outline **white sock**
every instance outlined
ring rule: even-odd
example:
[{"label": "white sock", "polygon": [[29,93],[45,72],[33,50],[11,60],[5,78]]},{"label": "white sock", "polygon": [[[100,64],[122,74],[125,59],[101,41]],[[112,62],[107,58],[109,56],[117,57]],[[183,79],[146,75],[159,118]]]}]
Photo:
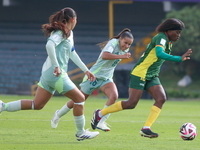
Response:
[{"label": "white sock", "polygon": [[17,111],[21,110],[21,100],[16,101],[10,102],[5,104],[3,108],[3,111],[14,112],[12,111]]},{"label": "white sock", "polygon": [[150,127],[146,126],[144,126],[143,129],[150,129]]},{"label": "white sock", "polygon": [[[110,115],[110,113],[104,116],[101,114],[103,116],[101,117],[99,113],[99,115],[101,118],[100,122],[99,123],[105,122],[108,118]],[[107,108],[109,106],[105,105],[104,108]]]},{"label": "white sock", "polygon": [[85,124],[85,118],[84,114],[80,116],[74,116],[74,117],[76,128],[77,133],[76,133],[78,136],[85,132],[84,128]]},{"label": "white sock", "polygon": [[60,118],[64,115],[68,113],[71,109],[69,108],[68,107],[66,103],[59,111],[57,114],[58,117]]},{"label": "white sock", "polygon": [[103,116],[100,110],[98,113],[98,114],[101,119]]}]

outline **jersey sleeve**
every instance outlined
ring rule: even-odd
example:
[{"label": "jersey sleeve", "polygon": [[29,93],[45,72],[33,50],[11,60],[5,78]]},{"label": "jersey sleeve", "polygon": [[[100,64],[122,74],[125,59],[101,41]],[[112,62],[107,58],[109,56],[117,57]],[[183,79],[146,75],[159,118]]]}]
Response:
[{"label": "jersey sleeve", "polygon": [[52,63],[56,68],[57,66],[58,68],[59,64],[57,60],[55,47],[55,43],[50,40],[49,40],[46,45],[46,47],[47,53]]},{"label": "jersey sleeve", "polygon": [[115,47],[117,43],[117,39],[113,39],[109,40],[105,47],[104,47],[102,51],[108,52],[111,53],[114,51],[114,47]]},{"label": "jersey sleeve", "polygon": [[89,70],[88,69],[87,67],[82,61],[76,52],[74,47],[73,46],[70,54],[70,59],[81,69],[84,73]]},{"label": "jersey sleeve", "polygon": [[157,36],[156,40],[155,47],[159,46],[163,48],[164,50],[165,51],[167,44],[168,41],[164,38],[161,36]]},{"label": "jersey sleeve", "polygon": [[56,46],[60,44],[64,39],[62,35],[62,31],[59,30],[55,32],[52,32],[49,38],[47,39],[53,41],[54,42]]},{"label": "jersey sleeve", "polygon": [[169,61],[182,62],[181,56],[175,56],[168,54],[164,52],[164,48],[160,46],[156,46],[155,51],[156,49],[156,56],[161,59],[168,60]]}]

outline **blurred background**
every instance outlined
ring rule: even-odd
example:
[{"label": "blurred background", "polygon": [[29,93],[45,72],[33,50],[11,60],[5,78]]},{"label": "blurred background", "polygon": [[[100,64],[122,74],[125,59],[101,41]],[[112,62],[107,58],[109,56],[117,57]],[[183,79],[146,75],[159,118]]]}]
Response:
[{"label": "blurred background", "polygon": [[[89,68],[96,61],[101,51],[97,44],[107,40],[114,35],[116,35],[125,28],[131,29],[134,37],[134,41],[130,49],[133,58],[122,62],[118,65],[114,74],[114,80],[117,86],[119,93],[119,97],[128,98],[129,73],[145,49],[147,45],[155,34],[156,27],[163,21],[168,18],[176,18],[182,20],[185,24],[185,28],[182,33],[180,40],[173,44],[172,55],[181,55],[186,52],[191,47],[194,53],[191,56],[191,60],[181,63],[165,62],[162,67],[160,75],[161,82],[166,91],[168,98],[200,98],[200,92],[199,88],[200,80],[200,74],[199,63],[200,53],[199,49],[200,45],[200,0],[170,0],[166,1],[162,0],[112,0],[36,0],[0,0],[0,90],[0,94],[30,95],[34,95],[35,90],[41,74],[42,65],[46,59],[47,55],[45,47],[47,39],[41,29],[41,25],[49,22],[49,16],[65,7],[71,7],[76,11],[78,22],[74,30],[74,35],[75,49],[82,60]],[[68,73],[73,81],[78,85],[82,81],[83,74],[74,63],[70,61]],[[144,92],[142,98],[146,98],[151,99],[151,96]],[[92,94],[96,95],[101,92],[97,90]]]}]

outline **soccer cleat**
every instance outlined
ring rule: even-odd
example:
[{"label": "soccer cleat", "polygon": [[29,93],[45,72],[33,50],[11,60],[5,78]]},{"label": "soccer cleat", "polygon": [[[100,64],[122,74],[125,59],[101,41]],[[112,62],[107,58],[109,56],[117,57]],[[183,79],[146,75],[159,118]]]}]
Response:
[{"label": "soccer cleat", "polygon": [[57,112],[58,114],[59,110],[57,110],[54,115],[53,119],[51,121],[51,125],[53,129],[54,127],[54,130],[57,126],[60,119],[57,115]]},{"label": "soccer cleat", "polygon": [[3,101],[1,99],[0,102],[0,115],[1,113],[4,105],[5,105]]},{"label": "soccer cleat", "polygon": [[[108,126],[111,126],[105,122],[102,122],[102,123],[100,122],[98,123],[96,128],[106,132],[106,131],[110,131],[110,128]],[[107,125],[108,125],[108,126]]]},{"label": "soccer cleat", "polygon": [[159,135],[156,133],[152,132],[150,128],[144,129],[142,128],[140,132],[140,135],[146,137],[153,138],[157,138]]},{"label": "soccer cleat", "polygon": [[99,134],[99,132],[98,131],[92,132],[88,130],[90,129],[86,129],[84,133],[79,136],[76,134],[76,137],[78,141],[82,141],[86,139],[92,139],[98,136]]},{"label": "soccer cleat", "polygon": [[91,125],[93,130],[95,130],[97,126],[98,123],[101,119],[98,114],[100,110],[101,111],[102,110],[98,109],[96,110],[95,110],[93,114],[93,118],[91,120]]}]

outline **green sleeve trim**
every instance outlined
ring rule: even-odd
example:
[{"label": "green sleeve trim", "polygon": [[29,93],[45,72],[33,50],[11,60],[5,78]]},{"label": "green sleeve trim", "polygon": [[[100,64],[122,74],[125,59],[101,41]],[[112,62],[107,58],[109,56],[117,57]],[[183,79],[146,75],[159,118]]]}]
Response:
[{"label": "green sleeve trim", "polygon": [[[92,72],[94,75],[100,70],[102,66],[101,65],[98,69]],[[85,75],[82,82],[84,82],[88,79],[87,75]]]},{"label": "green sleeve trim", "polygon": [[176,56],[170,55],[166,53],[165,53],[163,48],[159,46],[158,45],[155,49],[156,53],[156,55],[158,58],[170,61],[178,62],[182,62],[181,56]]}]

